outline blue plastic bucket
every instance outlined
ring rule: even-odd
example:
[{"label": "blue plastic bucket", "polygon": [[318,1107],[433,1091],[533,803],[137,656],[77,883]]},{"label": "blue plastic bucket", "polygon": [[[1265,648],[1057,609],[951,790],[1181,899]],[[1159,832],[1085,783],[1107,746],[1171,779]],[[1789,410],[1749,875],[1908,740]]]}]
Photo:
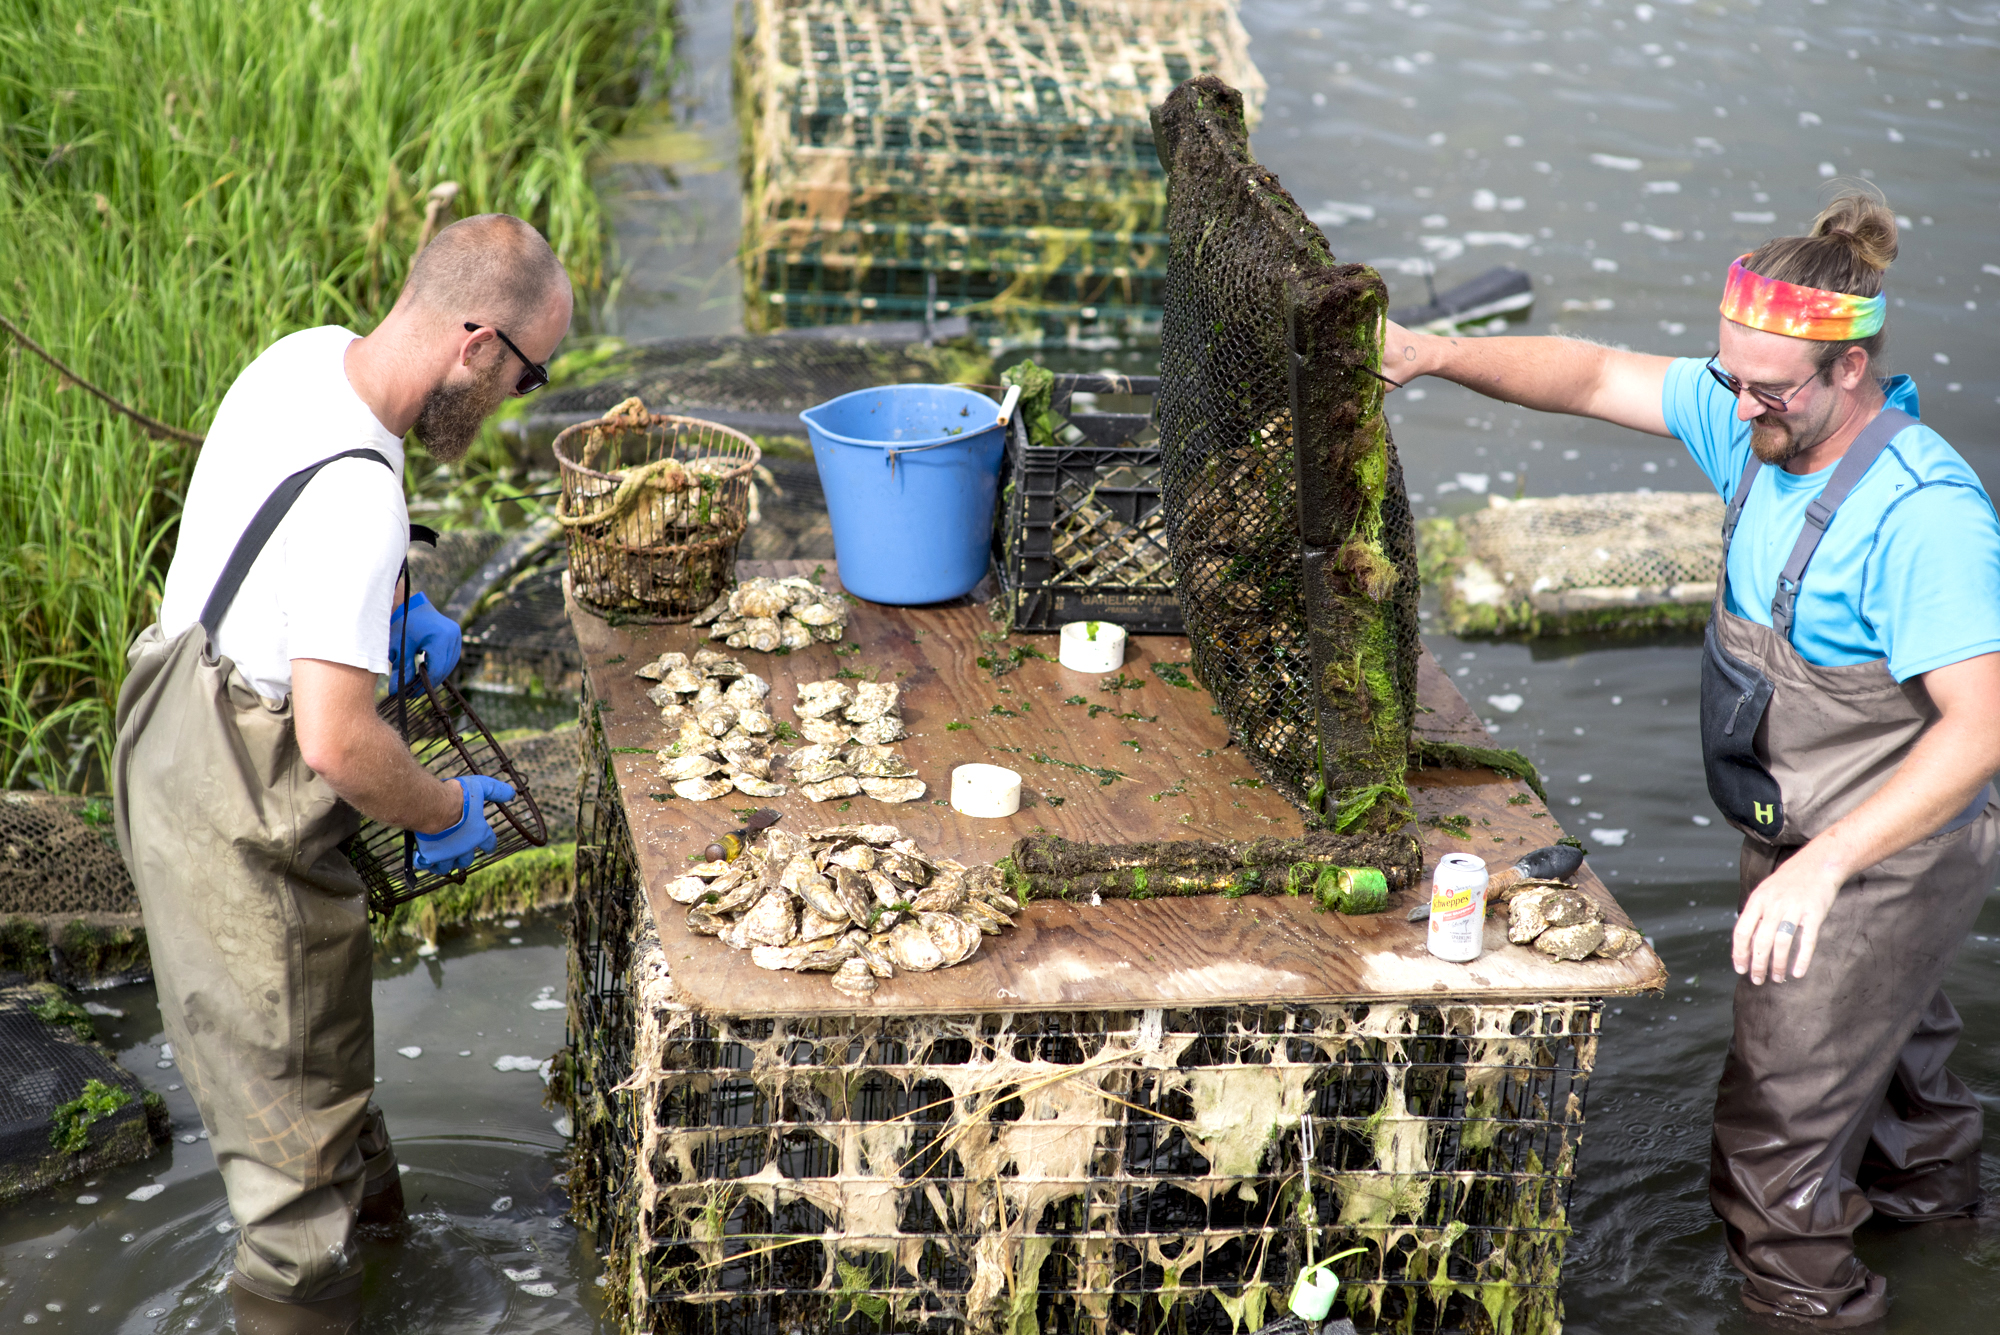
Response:
[{"label": "blue plastic bucket", "polygon": [[872,602],[910,606],[945,601],[970,593],[987,571],[1005,432],[993,399],[973,390],[944,385],[906,384],[855,391],[802,412],[828,507],[842,586]]}]

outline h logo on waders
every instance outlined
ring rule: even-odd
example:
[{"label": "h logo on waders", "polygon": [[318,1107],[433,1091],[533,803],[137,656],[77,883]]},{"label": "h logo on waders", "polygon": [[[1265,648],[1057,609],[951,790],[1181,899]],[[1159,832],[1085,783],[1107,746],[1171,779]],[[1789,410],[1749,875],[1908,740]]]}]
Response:
[{"label": "h logo on waders", "polygon": [[1761,826],[1768,826],[1774,823],[1774,804],[1753,803],[1753,812],[1756,823]]}]

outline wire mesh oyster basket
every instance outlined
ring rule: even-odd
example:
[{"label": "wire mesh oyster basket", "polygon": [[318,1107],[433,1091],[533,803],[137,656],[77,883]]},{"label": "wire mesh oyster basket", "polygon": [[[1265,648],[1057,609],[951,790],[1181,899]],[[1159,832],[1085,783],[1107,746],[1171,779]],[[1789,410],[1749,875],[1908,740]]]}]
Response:
[{"label": "wire mesh oyster basket", "polygon": [[444,781],[476,774],[503,779],[516,790],[511,802],[491,804],[496,814],[488,818],[498,838],[495,850],[478,855],[466,869],[450,873],[427,872],[414,866],[415,836],[411,831],[369,820],[341,847],[367,884],[370,912],[383,917],[400,905],[449,884],[460,885],[474,872],[525,849],[548,844],[546,823],[524,779],[460,692],[448,681],[433,681],[420,666],[415,680],[402,694],[385,697],[378,705],[377,714],[399,730],[419,765],[432,776]]},{"label": "wire mesh oyster basket", "polygon": [[576,424],[559,435],[552,446],[561,472],[557,517],[568,531],[570,591],[579,603],[596,613],[684,622],[712,602],[733,584],[736,548],[746,525],[751,475],[761,456],[757,445],[745,434],[701,419],[648,413],[638,399],[629,399],[597,421]]}]

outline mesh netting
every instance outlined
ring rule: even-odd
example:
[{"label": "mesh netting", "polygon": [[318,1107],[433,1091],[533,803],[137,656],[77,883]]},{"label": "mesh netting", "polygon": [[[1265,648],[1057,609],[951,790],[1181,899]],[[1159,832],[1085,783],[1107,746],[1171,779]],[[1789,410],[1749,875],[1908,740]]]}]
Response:
[{"label": "mesh netting", "polygon": [[1426,563],[1433,571],[1447,625],[1454,633],[1575,630],[1698,621],[1707,615],[1720,565],[1723,502],[1712,493],[1616,493],[1512,500],[1495,497],[1490,507],[1449,521],[1426,521]]},{"label": "mesh netting", "polygon": [[0,914],[137,913],[140,905],[112,833],[110,803],[104,799],[87,799],[39,792],[9,791],[0,794]]},{"label": "mesh netting", "polygon": [[1263,92],[1233,0],[755,0],[746,7],[739,75],[747,181],[743,259],[747,321],[753,328],[913,316],[931,300],[950,310],[971,304],[1107,317],[1157,318],[1163,255],[1165,196],[1146,111],[1180,81],[1197,72],[1220,73],[1258,98]]},{"label": "mesh netting", "polygon": [[1324,238],[1271,173],[1250,159],[1241,94],[1206,76],[1184,83],[1156,113],[1156,136],[1170,179],[1171,254],[1157,407],[1167,525],[1178,597],[1199,672],[1255,766],[1293,801],[1340,826],[1392,827],[1408,816],[1402,783],[1416,688],[1418,580],[1413,528],[1399,464],[1381,410],[1383,384],[1373,375],[1387,290],[1373,269],[1337,264]]}]

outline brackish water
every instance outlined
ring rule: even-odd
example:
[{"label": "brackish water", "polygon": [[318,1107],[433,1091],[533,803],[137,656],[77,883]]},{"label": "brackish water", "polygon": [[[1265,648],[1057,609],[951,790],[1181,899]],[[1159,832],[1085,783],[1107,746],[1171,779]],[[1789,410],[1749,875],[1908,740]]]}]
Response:
[{"label": "brackish water", "polygon": [[[1712,351],[1720,280],[1729,260],[1771,235],[1802,230],[1828,177],[1872,178],[1909,222],[1892,280],[1889,368],[1916,376],[1926,416],[1991,480],[2000,458],[1991,424],[2000,394],[2000,174],[1994,160],[2000,5],[1791,0],[1655,3],[1248,0],[1243,17],[1271,91],[1254,148],[1326,229],[1339,256],[1378,263],[1399,303],[1421,299],[1424,262],[1441,288],[1503,261],[1534,273],[1538,304],[1514,332],[1564,332],[1677,356]],[[1589,1102],[1564,1290],[1571,1333],[1749,1332],[1705,1197],[1709,1106],[1728,1034],[1735,841],[1706,801],[1695,736],[1696,648],[1688,641],[1492,644],[1433,637],[1432,648],[1500,737],[1541,764],[1559,815],[1668,962],[1667,995],[1613,1007]],[[595,1261],[562,1218],[560,1139],[534,1074],[494,1071],[499,1056],[545,1056],[562,1042],[562,1012],[531,1004],[563,980],[555,928],[537,922],[448,939],[438,961],[380,956],[376,997],[382,1091],[421,1226],[415,1244],[373,1257],[371,1309],[384,1331],[589,1331]],[[220,1183],[184,1092],[168,1091],[178,1135],[171,1153],[0,1214],[0,1326],[129,1333],[220,1329],[229,1247]],[[607,176],[627,271],[607,324],[634,338],[740,328],[734,130],[729,118],[729,0],[687,0],[674,128]],[[1677,444],[1578,420],[1536,417],[1436,382],[1400,396],[1392,420],[1418,512],[1457,513],[1490,495],[1700,487]],[[1891,1332],[1956,1335],[1990,1331],[2000,1294],[2000,1223],[1862,1230],[1861,1256],[1891,1278]],[[2000,1115],[2000,905],[1988,904],[1947,985],[1968,1025],[1954,1067]],[[128,1012],[101,1029],[151,1088],[169,1090],[150,988],[94,997]],[[2000,1197],[2000,1131],[1989,1131],[1985,1180]],[[1123,369],[1144,369],[1144,348],[1103,352]],[[126,1197],[149,1183],[167,1189],[144,1203]]]}]

